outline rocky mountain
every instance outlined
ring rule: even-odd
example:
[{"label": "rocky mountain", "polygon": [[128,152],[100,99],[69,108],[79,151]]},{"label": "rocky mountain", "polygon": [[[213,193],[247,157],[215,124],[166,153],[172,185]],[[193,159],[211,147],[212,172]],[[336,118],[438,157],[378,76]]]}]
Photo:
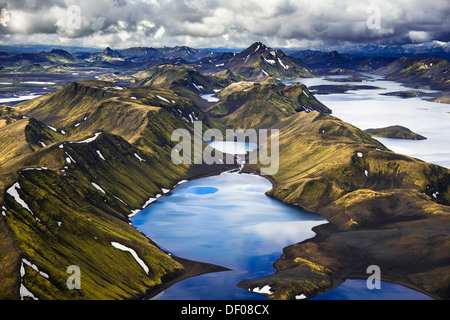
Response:
[{"label": "rocky mountain", "polygon": [[107,62],[112,62],[125,61],[125,60],[120,53],[116,50],[112,50],[111,48],[107,47],[104,51],[90,55],[89,57],[84,60],[86,60],[90,62],[98,61]]},{"label": "rocky mountain", "polygon": [[213,58],[204,59],[195,63],[194,67],[202,73],[215,73],[228,70],[250,81],[261,81],[269,77],[282,79],[291,78],[311,77],[312,75],[307,69],[306,65],[300,61],[292,58],[286,55],[280,50],[275,50],[259,42],[257,42],[239,53],[229,53]]}]

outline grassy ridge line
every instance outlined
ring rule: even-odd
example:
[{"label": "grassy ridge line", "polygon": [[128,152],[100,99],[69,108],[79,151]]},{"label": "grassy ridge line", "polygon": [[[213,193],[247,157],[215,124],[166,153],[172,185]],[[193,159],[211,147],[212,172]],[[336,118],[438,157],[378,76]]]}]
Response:
[{"label": "grassy ridge line", "polygon": [[[264,117],[266,113],[274,113],[278,114],[275,120],[280,120],[301,111],[305,111],[309,112],[315,110],[325,113],[330,113],[332,111],[315,98],[303,84],[297,83],[286,87],[270,84],[261,84],[253,82],[238,82],[231,85],[222,90],[219,94],[221,101],[205,110],[207,113],[215,117],[227,116],[221,120],[231,127],[242,126],[249,128],[259,127],[263,124],[275,123],[275,121],[268,122]],[[260,104],[259,110],[255,110],[249,111],[248,108],[254,108],[254,104]],[[250,119],[249,114],[253,116],[259,115],[258,120]],[[252,120],[253,126],[247,122]]]}]

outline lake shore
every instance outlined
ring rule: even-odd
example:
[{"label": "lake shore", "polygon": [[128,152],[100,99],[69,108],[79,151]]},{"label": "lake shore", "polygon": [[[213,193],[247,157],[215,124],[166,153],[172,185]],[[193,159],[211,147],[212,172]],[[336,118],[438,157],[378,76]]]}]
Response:
[{"label": "lake shore", "polygon": [[[208,273],[230,271],[228,268],[212,264],[187,259],[175,256],[170,256],[176,261],[183,265],[183,269],[179,272],[163,277],[161,284],[149,289],[145,294],[135,298],[135,300],[150,300],[165,290],[177,283],[187,279],[193,277]],[[221,174],[221,173],[235,169],[238,169],[237,164],[214,164],[212,165],[192,165],[189,169],[185,177],[181,181],[185,182]],[[178,183],[174,188],[178,186]]]}]

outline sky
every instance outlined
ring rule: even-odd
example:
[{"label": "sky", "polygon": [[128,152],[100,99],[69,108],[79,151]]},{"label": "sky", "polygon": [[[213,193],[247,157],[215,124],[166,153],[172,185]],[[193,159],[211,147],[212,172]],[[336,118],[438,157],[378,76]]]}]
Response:
[{"label": "sky", "polygon": [[5,0],[0,0],[0,45],[25,45],[38,44],[45,45],[124,48],[139,46],[154,47],[184,45],[197,48],[244,48],[258,40],[272,47],[297,48],[315,48],[362,44],[412,44],[450,41],[450,0],[377,0],[371,1],[349,0],[172,0]]}]

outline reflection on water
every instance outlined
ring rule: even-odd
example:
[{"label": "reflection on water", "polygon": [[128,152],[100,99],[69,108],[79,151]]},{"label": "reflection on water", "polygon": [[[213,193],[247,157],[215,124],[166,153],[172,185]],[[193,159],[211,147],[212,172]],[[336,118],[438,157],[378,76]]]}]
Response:
[{"label": "reflection on water", "polygon": [[[233,270],[194,277],[175,284],[153,299],[182,300],[186,299],[199,300],[220,299],[247,300],[265,299],[264,296],[238,288],[236,284],[242,280],[266,277],[274,273],[273,262],[279,258],[283,247],[314,237],[313,227],[327,222],[321,216],[309,213],[266,196],[265,192],[271,188],[270,182],[256,175],[224,173],[220,175],[186,182],[163,196],[132,218],[132,224],[163,248],[175,255],[194,260],[220,265]],[[316,299],[427,299],[428,297],[406,287],[382,282],[382,290],[368,290],[363,280],[349,280],[340,286],[326,294],[320,295]]]},{"label": "reflection on water", "polygon": [[218,176],[204,178],[184,183],[156,201],[132,218],[132,224],[161,246],[175,255],[194,260],[216,264],[232,269],[232,271],[208,274],[188,279],[174,285],[160,295],[156,299],[265,299],[263,296],[238,288],[236,284],[242,280],[263,277],[274,273],[273,262],[280,257],[283,247],[315,236],[312,227],[327,222],[324,218],[318,215],[309,213],[266,196],[265,192],[271,188],[271,183],[264,178],[253,175],[223,173]]}]

